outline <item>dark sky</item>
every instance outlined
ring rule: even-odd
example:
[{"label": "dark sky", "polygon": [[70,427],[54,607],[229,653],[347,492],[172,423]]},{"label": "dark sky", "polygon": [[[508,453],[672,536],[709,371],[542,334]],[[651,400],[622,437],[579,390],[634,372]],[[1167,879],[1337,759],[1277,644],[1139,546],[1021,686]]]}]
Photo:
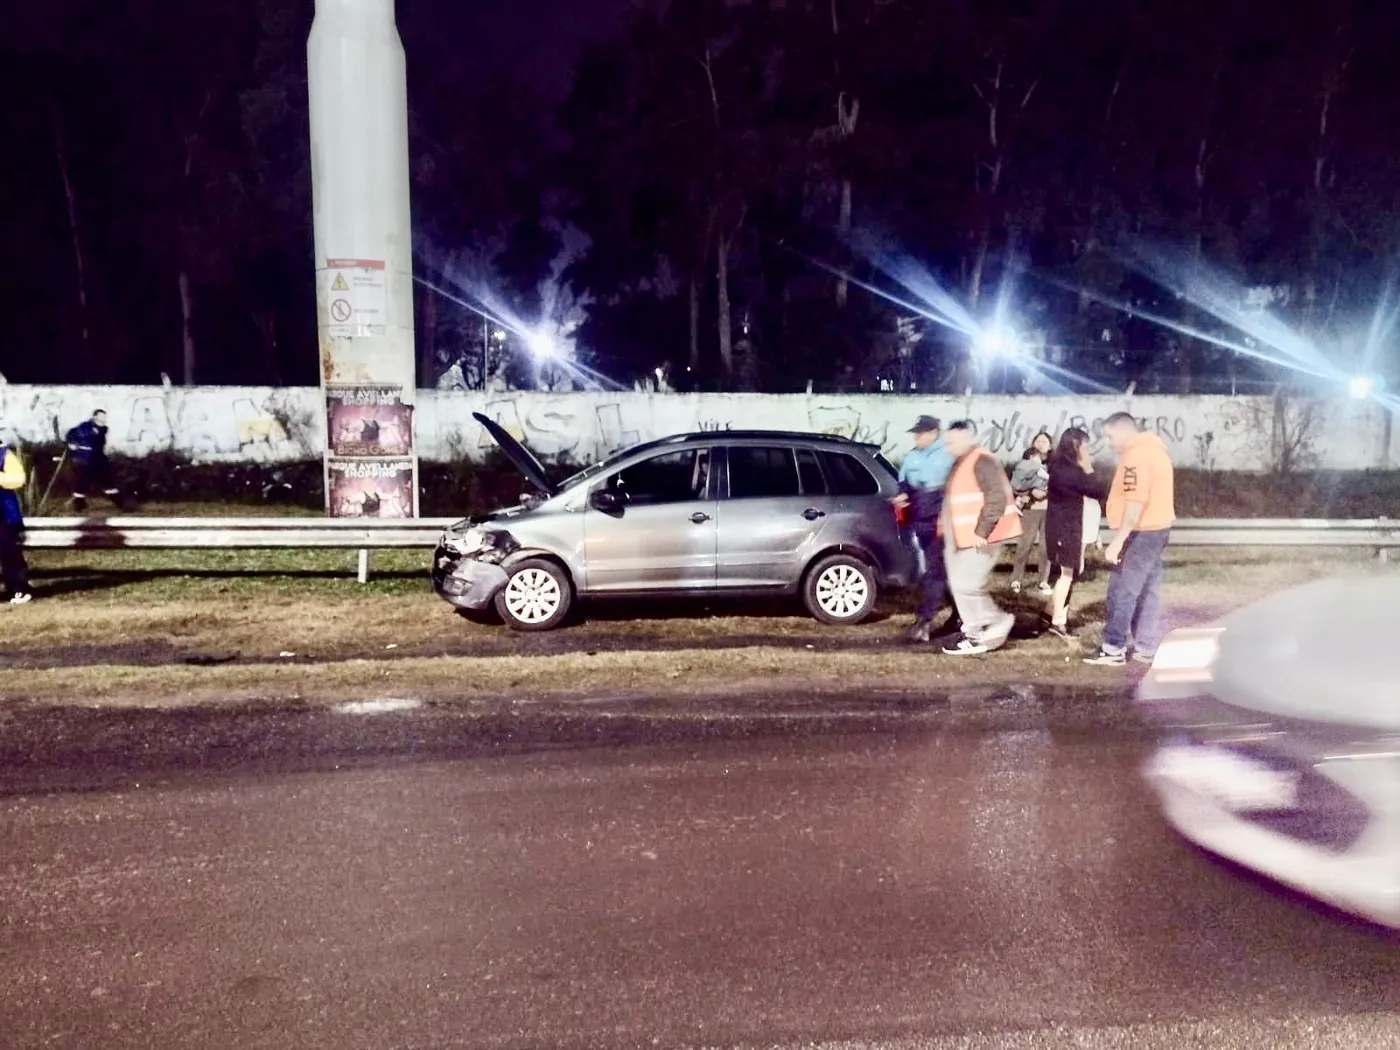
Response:
[{"label": "dark sky", "polygon": [[505,74],[513,79],[527,79],[543,93],[557,97],[567,88],[573,64],[583,43],[605,35],[616,26],[631,0],[398,0],[398,21],[410,64],[445,60],[449,54],[485,75]]}]

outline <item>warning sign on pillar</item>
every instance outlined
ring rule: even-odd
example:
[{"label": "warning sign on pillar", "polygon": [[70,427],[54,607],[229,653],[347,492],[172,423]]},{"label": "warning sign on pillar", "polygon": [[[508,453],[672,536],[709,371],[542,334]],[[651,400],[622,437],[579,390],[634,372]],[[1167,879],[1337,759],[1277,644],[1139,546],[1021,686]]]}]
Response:
[{"label": "warning sign on pillar", "polygon": [[327,336],[338,339],[385,335],[387,323],[387,269],[383,260],[349,259],[328,259],[322,277],[326,315],[324,320]]}]

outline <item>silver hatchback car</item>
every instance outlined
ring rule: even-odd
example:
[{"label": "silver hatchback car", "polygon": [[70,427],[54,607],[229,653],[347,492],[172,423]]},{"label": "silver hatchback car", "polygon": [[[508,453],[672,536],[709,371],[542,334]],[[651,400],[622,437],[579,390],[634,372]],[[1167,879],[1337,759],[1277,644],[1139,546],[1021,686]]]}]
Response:
[{"label": "silver hatchback car", "polygon": [[890,500],[898,491],[896,472],[876,447],[833,436],[762,431],[687,433],[635,446],[554,485],[536,458],[493,421],[477,413],[475,417],[538,492],[517,506],[456,524],[444,533],[434,554],[432,580],[437,595],[468,613],[494,610],[512,629],[544,631],[563,624],[577,598],[654,596],[701,597],[722,594],[799,595],[813,617],[830,624],[857,624],[871,615],[881,588],[906,586],[915,574],[916,554],[903,536]]}]

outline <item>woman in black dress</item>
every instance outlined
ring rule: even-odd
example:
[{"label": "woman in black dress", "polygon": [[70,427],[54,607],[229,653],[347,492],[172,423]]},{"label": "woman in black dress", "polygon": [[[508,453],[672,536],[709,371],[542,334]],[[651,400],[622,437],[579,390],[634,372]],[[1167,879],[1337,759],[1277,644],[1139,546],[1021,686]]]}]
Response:
[{"label": "woman in black dress", "polygon": [[1085,500],[1100,502],[1106,497],[1106,487],[1094,472],[1089,435],[1081,428],[1068,428],[1061,437],[1049,460],[1048,500],[1045,523],[1045,551],[1050,563],[1059,567],[1059,574],[1050,599],[1050,632],[1064,639],[1072,640],[1067,623],[1069,595],[1074,581],[1084,571],[1084,546],[1094,538],[1084,535]]}]

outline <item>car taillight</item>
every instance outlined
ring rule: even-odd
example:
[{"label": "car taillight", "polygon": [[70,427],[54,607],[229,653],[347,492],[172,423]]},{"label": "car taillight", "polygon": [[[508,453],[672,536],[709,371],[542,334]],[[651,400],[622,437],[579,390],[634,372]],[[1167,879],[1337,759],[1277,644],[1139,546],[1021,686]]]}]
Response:
[{"label": "car taillight", "polygon": [[891,504],[895,519],[897,525],[902,527],[908,524],[908,510],[907,506],[896,504]]}]

